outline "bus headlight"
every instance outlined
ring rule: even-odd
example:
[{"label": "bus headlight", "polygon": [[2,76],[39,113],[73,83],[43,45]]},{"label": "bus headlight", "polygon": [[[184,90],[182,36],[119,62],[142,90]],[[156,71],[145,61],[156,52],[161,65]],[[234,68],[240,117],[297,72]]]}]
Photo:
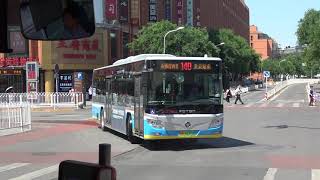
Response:
[{"label": "bus headlight", "polygon": [[217,117],[213,120],[212,121],[209,127],[210,128],[216,128],[222,126],[223,122],[223,116],[218,116],[220,117]]},{"label": "bus headlight", "polygon": [[154,128],[160,129],[164,128],[164,123],[160,120],[151,119],[147,119],[147,122]]}]

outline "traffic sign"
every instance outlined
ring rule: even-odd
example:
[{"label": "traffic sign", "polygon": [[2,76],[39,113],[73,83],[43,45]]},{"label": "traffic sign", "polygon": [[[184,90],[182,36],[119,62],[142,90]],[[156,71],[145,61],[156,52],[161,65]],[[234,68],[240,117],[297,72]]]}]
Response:
[{"label": "traffic sign", "polygon": [[78,72],[77,75],[77,79],[82,80],[83,80],[83,73],[82,72]]},{"label": "traffic sign", "polygon": [[54,70],[55,74],[58,74],[59,72],[59,65],[57,64],[55,64],[55,66]]},{"label": "traffic sign", "polygon": [[271,74],[270,75],[270,71],[264,71],[263,74],[264,78],[269,78]]}]

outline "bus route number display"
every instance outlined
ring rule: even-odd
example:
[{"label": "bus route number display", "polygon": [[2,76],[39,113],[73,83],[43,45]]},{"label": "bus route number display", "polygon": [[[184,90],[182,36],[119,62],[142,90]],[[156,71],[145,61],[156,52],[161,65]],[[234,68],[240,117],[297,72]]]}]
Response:
[{"label": "bus route number display", "polygon": [[199,63],[187,62],[167,63],[165,62],[160,64],[160,70],[169,71],[211,71],[212,69],[212,64],[206,63]]}]

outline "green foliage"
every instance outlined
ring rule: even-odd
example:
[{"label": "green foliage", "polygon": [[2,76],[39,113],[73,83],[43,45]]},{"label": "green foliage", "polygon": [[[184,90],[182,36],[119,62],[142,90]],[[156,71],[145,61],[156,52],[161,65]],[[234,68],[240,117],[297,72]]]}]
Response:
[{"label": "green foliage", "polygon": [[251,48],[246,40],[240,36],[234,34],[232,30],[226,29],[222,29],[218,31],[213,30],[209,32],[210,40],[216,44],[223,42],[226,43],[221,47],[220,57],[224,60],[225,69],[228,73],[232,73],[234,77],[239,77],[239,75],[243,75],[248,74],[253,71],[260,71],[260,59],[259,55],[255,53],[253,49]]},{"label": "green foliage", "polygon": [[[219,48],[215,47],[213,43],[209,41],[209,37],[208,32],[204,29],[190,27],[186,27],[186,28],[177,32],[170,33],[166,38],[166,54],[172,54],[178,56],[183,56],[200,57],[206,54],[209,56],[218,56]],[[129,44],[129,48],[133,51],[138,54],[159,54],[163,53],[163,40],[164,36],[168,31],[176,29],[177,27],[176,25],[168,21],[162,21],[155,23],[149,24],[141,29],[138,34],[138,36],[133,42]]]},{"label": "green foliage", "polygon": [[299,76],[308,74],[307,69],[303,66],[304,60],[302,55],[298,54],[293,54],[295,55],[291,55],[283,57],[280,59],[269,59],[265,60],[262,62],[262,66],[263,70],[267,70],[271,72],[272,76],[275,77],[279,76],[280,74],[287,75],[297,75]]},{"label": "green foliage", "polygon": [[303,69],[305,74],[315,74],[320,73],[320,11],[319,11],[313,9],[306,11],[304,18],[299,21],[299,24],[297,32],[298,40],[300,45],[307,45],[307,47],[304,52],[302,57],[303,61],[306,65],[307,66]]},{"label": "green foliage", "polygon": [[301,45],[308,44],[312,43],[314,40],[319,38],[319,36],[317,36],[315,32],[319,31],[320,25],[320,11],[318,11],[313,9],[309,9],[305,14],[304,18],[299,21],[299,24],[297,32],[299,44]]}]

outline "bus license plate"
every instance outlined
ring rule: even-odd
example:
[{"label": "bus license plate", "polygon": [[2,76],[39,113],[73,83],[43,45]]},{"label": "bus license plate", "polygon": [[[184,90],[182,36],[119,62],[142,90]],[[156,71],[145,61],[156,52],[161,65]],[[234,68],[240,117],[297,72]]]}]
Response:
[{"label": "bus license plate", "polygon": [[188,131],[180,131],[179,134],[180,137],[190,137],[196,135],[192,132]]}]

